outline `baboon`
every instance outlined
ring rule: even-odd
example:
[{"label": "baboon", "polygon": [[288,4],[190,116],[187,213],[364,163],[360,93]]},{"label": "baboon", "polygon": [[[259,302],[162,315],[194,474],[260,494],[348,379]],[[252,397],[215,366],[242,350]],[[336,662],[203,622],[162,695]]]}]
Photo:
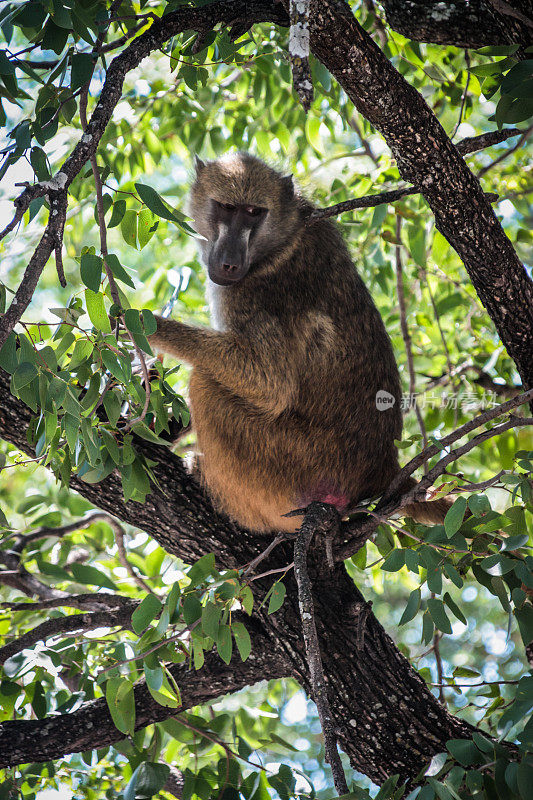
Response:
[{"label": "baboon", "polygon": [[[208,273],[207,286],[213,329],[204,329],[157,317],[158,330],[150,339],[154,347],[192,365],[189,392],[193,426],[196,432],[201,476],[216,505],[240,524],[258,532],[297,529],[302,519],[283,515],[316,499],[335,505],[341,514],[360,500],[382,494],[399,469],[395,440],[401,436],[400,381],[392,347],[379,313],[355,267],[338,229],[328,219],[305,225],[313,207],[293,185],[293,181],[247,153],[237,153],[206,163],[196,159],[196,177],[190,194],[190,213],[201,239],[200,254]],[[436,504],[421,503],[417,517],[428,522],[434,515],[426,509]]]}]

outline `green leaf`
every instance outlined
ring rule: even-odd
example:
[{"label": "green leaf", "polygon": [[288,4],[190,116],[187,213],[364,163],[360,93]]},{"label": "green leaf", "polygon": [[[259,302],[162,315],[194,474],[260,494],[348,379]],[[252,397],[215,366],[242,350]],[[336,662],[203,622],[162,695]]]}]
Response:
[{"label": "green leaf", "polygon": [[127,328],[130,332],[134,333],[143,331],[142,326],[140,320],[140,314],[139,310],[135,309],[127,309],[124,313],[124,321]]},{"label": "green leaf", "polygon": [[85,289],[85,298],[88,315],[93,325],[96,329],[106,333],[111,333],[111,326],[105,307],[103,294],[100,292],[95,292],[90,289]]},{"label": "green leaf", "polygon": [[215,557],[213,553],[207,553],[195,562],[195,564],[188,570],[187,575],[190,581],[190,586],[194,587],[205,581],[207,577],[215,573]]},{"label": "green leaf", "polygon": [[80,270],[83,283],[96,294],[99,291],[102,274],[102,267],[103,265],[102,258],[90,253],[86,253],[81,256],[81,265]]},{"label": "green leaf", "polygon": [[96,567],[84,564],[72,563],[69,568],[75,580],[80,583],[99,586],[108,588],[112,590],[116,590],[116,586],[110,578],[99,570]]},{"label": "green leaf", "polygon": [[515,609],[514,614],[517,620],[519,626],[520,634],[525,646],[528,646],[533,640],[533,606],[525,604],[522,609]]},{"label": "green leaf", "polygon": [[421,594],[420,589],[416,589],[411,592],[408,602],[399,623],[400,626],[405,624],[413,619],[419,611],[421,602]]},{"label": "green leaf", "polygon": [[208,602],[204,607],[202,611],[202,629],[205,634],[215,641],[217,639],[220,620],[222,615],[222,609],[221,607],[210,602]]},{"label": "green leaf", "polygon": [[15,75],[15,65],[8,57],[5,50],[0,50],[0,75]]},{"label": "green leaf", "polygon": [[454,534],[458,532],[461,527],[464,517],[467,505],[466,499],[462,496],[461,496],[456,499],[454,503],[447,513],[444,520],[444,525],[447,536],[451,538]]},{"label": "green leaf", "polygon": [[121,222],[121,232],[125,242],[131,246],[137,249],[137,222],[138,218],[136,212],[132,210],[127,210],[125,213]]},{"label": "green leaf", "polygon": [[403,549],[394,549],[390,554],[380,568],[384,571],[396,572],[402,568],[405,564],[405,553]]},{"label": "green leaf", "polygon": [[153,668],[149,667],[145,660],[144,667],[144,672],[147,685],[156,692],[160,690],[163,684],[164,678],[164,673],[162,668],[157,661]]},{"label": "green leaf", "polygon": [[94,348],[94,343],[89,339],[81,338],[76,341],[69,365],[69,369],[74,369],[88,359],[91,355]]},{"label": "green leaf", "polygon": [[118,258],[115,254],[109,254],[105,257],[105,261],[108,267],[116,279],[121,281],[135,290],[135,284],[120,262]]},{"label": "green leaf", "polygon": [[127,383],[130,377],[125,373],[122,361],[118,358],[117,354],[105,346],[101,351],[101,357],[105,367],[122,383]]},{"label": "green leaf", "polygon": [[160,614],[163,606],[160,600],[154,594],[147,594],[140,604],[135,610],[132,615],[132,626],[136,634],[141,634],[153,619]]},{"label": "green leaf", "polygon": [[70,87],[72,91],[84,85],[90,79],[93,72],[95,62],[90,54],[80,53],[76,53],[72,56],[71,65],[71,82]]},{"label": "green leaf", "polygon": [[268,614],[275,613],[282,606],[286,593],[286,587],[281,581],[277,581],[274,585],[271,590],[268,609]]},{"label": "green leaf", "polygon": [[314,117],[308,115],[305,124],[305,132],[306,138],[309,143],[318,153],[322,155],[324,151],[324,147],[320,135],[320,131],[321,119]]},{"label": "green leaf", "polygon": [[142,312],[142,321],[145,334],[149,336],[155,333],[157,329],[157,322],[151,310],[143,307]]},{"label": "green leaf", "polygon": [[416,263],[423,267],[426,267],[426,251],[425,228],[423,225],[417,224],[415,225],[409,225],[407,231],[410,251],[413,258]]},{"label": "green leaf", "polygon": [[113,207],[111,217],[107,225],[108,228],[112,228],[117,226],[121,223],[126,211],[126,201],[123,199],[118,199],[113,203]]},{"label": "green leaf", "polygon": [[222,660],[227,664],[229,664],[231,660],[232,650],[232,643],[231,630],[228,625],[221,625],[220,624],[216,641],[217,650]]},{"label": "green leaf", "polygon": [[427,602],[429,612],[435,626],[441,631],[448,634],[452,634],[452,627],[445,611],[443,602],[437,598],[430,598]]},{"label": "green leaf", "polygon": [[13,375],[12,380],[13,388],[16,393],[18,393],[20,389],[27,385],[38,376],[38,371],[34,364],[26,362],[22,362],[16,369]]},{"label": "green leaf", "polygon": [[113,722],[118,730],[125,734],[132,736],[134,732],[135,724],[135,703],[133,685],[126,677],[116,677],[108,680],[106,684],[106,699]]},{"label": "green leaf", "polygon": [[476,670],[466,667],[455,667],[452,674],[454,678],[480,678],[480,672]]},{"label": "green leaf", "polygon": [[169,765],[144,761],[135,770],[124,791],[124,800],[132,800],[150,798],[158,794],[165,784],[168,778],[170,770]]},{"label": "green leaf", "polygon": [[447,591],[443,596],[444,603],[449,607],[452,612],[464,625],[468,625],[468,622],[465,616]]},{"label": "green leaf", "polygon": [[239,622],[233,622],[231,627],[242,662],[246,661],[251,651],[251,641],[249,633],[243,623]]},{"label": "green leaf", "polygon": [[201,618],[203,608],[199,599],[195,594],[189,594],[184,598],[183,605],[183,616],[188,626],[191,625]]},{"label": "green leaf", "polygon": [[17,367],[16,342],[16,334],[12,331],[11,331],[0,351],[0,367],[10,374],[14,373]]},{"label": "green leaf", "polygon": [[178,216],[176,212],[167,208],[163,200],[156,190],[149,186],[141,183],[136,183],[135,187],[143,203],[157,216],[173,222],[177,222],[183,220],[183,215]]},{"label": "green leaf", "polygon": [[249,586],[244,586],[240,593],[240,599],[242,606],[244,610],[248,615],[252,615],[254,601],[252,592]]},{"label": "green leaf", "polygon": [[142,249],[150,240],[154,234],[159,223],[154,218],[152,212],[148,209],[144,209],[139,213],[138,222],[138,240],[140,249]]},{"label": "green leaf", "polygon": [[121,403],[116,392],[110,389],[103,397],[103,403],[106,414],[111,426],[116,427],[118,421],[121,413]]},{"label": "green leaf", "polygon": [[484,495],[471,495],[468,499],[468,506],[473,515],[477,517],[481,517],[486,513],[491,511],[491,505],[489,499]]},{"label": "green leaf", "polygon": [[518,786],[522,800],[530,800],[531,796],[531,789],[533,785],[533,766],[532,766],[524,761],[518,766],[517,775],[517,780]]}]

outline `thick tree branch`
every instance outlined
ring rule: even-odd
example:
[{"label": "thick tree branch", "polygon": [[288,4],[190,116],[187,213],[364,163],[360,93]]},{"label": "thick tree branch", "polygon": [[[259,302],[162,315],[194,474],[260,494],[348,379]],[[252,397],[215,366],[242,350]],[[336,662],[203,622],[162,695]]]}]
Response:
[{"label": "thick tree branch", "polygon": [[[40,720],[26,720],[0,723],[0,768],[35,761],[40,762],[58,758],[68,753],[83,751],[112,744],[125,738],[114,726],[104,698],[84,704],[78,711]],[[228,666],[213,652],[206,654],[205,664],[201,671],[189,670],[188,665],[174,665],[169,668],[180,689],[182,700],[182,710],[206,703],[220,696],[239,690],[260,680],[284,677],[290,673],[290,669],[283,655],[259,628],[248,625],[253,644],[253,656],[243,663],[235,656]],[[143,681],[135,690],[136,728],[140,729],[174,715],[177,711],[160,705],[154,700]]]},{"label": "thick tree branch", "polygon": [[[315,209],[308,218],[308,225],[321,219],[339,215],[346,212],[362,208],[368,208],[387,203],[392,203],[407,196],[422,193],[417,187],[400,187],[400,188],[358,198],[354,198],[328,207]],[[466,156],[500,143],[520,134],[522,144],[530,130],[522,131],[515,128],[510,128],[499,131],[494,131],[474,137],[466,138],[456,144],[456,148],[461,155]],[[498,199],[498,195],[491,193],[486,193],[486,197],[489,202],[494,202]]]},{"label": "thick tree branch", "polygon": [[338,527],[339,519],[336,509],[321,503],[312,503],[307,511],[294,545],[294,561],[295,575],[298,588],[298,601],[313,699],[316,704],[324,739],[325,759],[331,768],[335,787],[339,796],[347,794],[348,788],[344,771],[337,747],[337,737],[327,690],[319,641],[315,619],[312,584],[309,575],[307,561],[309,547],[315,535],[328,536],[332,525]]},{"label": "thick tree branch", "polygon": [[313,0],[310,17],[311,49],[336,78],[360,112],[381,132],[396,159],[401,176],[420,190],[434,213],[436,226],[458,253],[511,358],[515,361],[525,387],[533,386],[533,284],[496,217],[480,185],[422,97],[395,69],[368,34],[359,25],[347,4],[341,0]]},{"label": "thick tree branch", "polygon": [[413,40],[475,49],[489,45],[529,44],[533,41],[531,15],[531,3],[527,0],[446,0],[445,4],[437,0],[410,0],[409,4],[401,0],[381,0],[388,23],[394,30]]},{"label": "thick tree branch", "polygon": [[129,627],[131,623],[131,614],[138,604],[136,601],[132,601],[129,608],[125,605],[112,611],[99,611],[51,618],[44,622],[0,648],[0,664],[4,663],[7,659],[24,649],[33,647],[36,643],[55,636],[87,631],[102,627]]},{"label": "thick tree branch", "polygon": [[[332,709],[339,743],[356,767],[380,783],[390,773],[399,772],[406,780],[417,774],[428,756],[443,750],[448,738],[470,737],[471,727],[446,713],[382,628],[340,563],[324,576],[323,551],[320,545],[317,560],[310,559],[309,567],[315,603],[315,616],[330,696],[335,699]],[[184,470],[180,460],[167,449],[139,440],[135,446],[153,461],[158,483],[166,488],[164,493],[154,486],[144,505],[133,502],[124,504],[120,480],[113,474],[99,484],[87,484],[74,476],[70,485],[93,503],[149,533],[168,551],[190,562],[208,552],[216,552],[219,563],[225,567],[248,565],[268,546],[272,537],[258,537],[216,514],[202,490]],[[282,675],[292,675],[311,693],[294,578],[290,572],[284,580],[288,597],[279,612],[269,616],[264,608],[251,618],[266,634],[264,639],[255,640],[251,659],[245,663],[245,673],[238,662],[227,668],[216,658],[208,661],[208,670],[191,677],[176,674],[186,704],[206,702],[206,698],[236,689],[259,679]],[[122,738],[110,722],[104,703],[97,701],[68,716],[39,721],[4,723],[4,735],[0,737],[0,753],[6,749],[6,763],[46,760],[73,751],[93,748]],[[9,378],[0,371],[0,437],[31,453],[24,433],[32,412],[9,393]],[[254,593],[263,596],[273,583],[269,573],[292,560],[290,543],[280,543],[261,560],[262,578],[253,581]],[[137,706],[139,727],[166,717],[172,712],[155,704],[143,689]],[[31,607],[69,605],[90,610],[99,610],[67,597],[62,600],[39,601]],[[107,594],[89,596],[93,601],[107,599]],[[206,686],[215,687],[208,696]]]},{"label": "thick tree branch", "polygon": [[288,19],[280,5],[256,0],[224,0],[199,8],[181,8],[157,20],[113,60],[108,70],[101,93],[90,120],[80,140],[52,180],[29,186],[15,202],[16,216],[20,219],[34,198],[50,195],[51,212],[43,235],[30,261],[10,308],[0,320],[0,347],[4,342],[30,302],[45,264],[61,238],[66,210],[68,188],[85,163],[95,155],[99,143],[115,107],[121,98],[123,85],[126,74],[137,66],[147,56],[171,37],[184,30],[212,29],[218,23],[232,25],[238,21],[250,24],[266,21],[288,24]]}]

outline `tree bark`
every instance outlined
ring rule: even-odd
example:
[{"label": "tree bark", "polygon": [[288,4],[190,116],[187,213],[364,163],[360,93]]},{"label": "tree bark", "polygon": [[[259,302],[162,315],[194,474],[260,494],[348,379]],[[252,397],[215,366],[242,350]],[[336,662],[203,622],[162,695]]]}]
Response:
[{"label": "tree bark", "polygon": [[419,189],[434,213],[436,226],[458,253],[511,358],[515,361],[525,388],[533,387],[533,284],[486,198],[479,181],[473,174],[422,97],[395,69],[371,38],[358,23],[344,0],[313,0],[310,17],[311,49],[335,77],[359,110],[382,134],[395,157],[402,177]]},{"label": "tree bark", "polygon": [[[407,3],[403,0],[381,0],[388,24],[404,36],[412,40],[475,49],[490,45],[507,45],[518,44],[526,46],[533,42],[533,5],[530,0],[448,0],[411,0]],[[532,21],[529,26],[524,19]]]},{"label": "tree bark", "polygon": [[[311,12],[311,42],[313,50],[333,74],[362,113],[382,133],[394,153],[402,176],[420,189],[435,214],[436,224],[463,260],[476,289],[522,377],[525,389],[533,385],[533,286],[474,177],[419,94],[397,72],[356,21],[343,0],[314,0]],[[447,714],[371,613],[363,615],[364,601],[340,564],[332,573],[324,569],[321,549],[309,565],[313,575],[317,625],[322,644],[325,670],[340,743],[355,767],[379,783],[389,774],[399,773],[402,779],[412,779],[433,754],[444,750],[447,738],[470,737],[470,725]],[[165,449],[139,440],[135,446],[156,463],[154,470],[163,491],[154,487],[145,504],[123,502],[120,481],[115,474],[93,486],[73,477],[71,486],[94,504],[152,535],[168,551],[190,562],[207,552],[215,552],[221,567],[240,566],[250,561],[270,540],[239,528],[216,512],[195,481],[185,471],[179,459]],[[178,669],[186,703],[199,703],[263,677],[293,675],[309,691],[294,581],[289,577],[284,607],[270,618],[263,609],[251,622],[259,627],[257,643],[250,660],[241,666],[234,660],[228,668],[212,653],[205,677]],[[6,764],[45,759],[98,746],[123,738],[111,723],[104,701],[98,699],[69,715],[45,720],[6,722],[1,728],[0,751],[9,753]],[[0,436],[26,452],[32,452],[24,435],[31,413],[9,393],[9,378],[0,372]],[[137,699],[138,723],[144,725],[174,713],[155,704],[142,685]],[[291,554],[286,546],[276,549],[262,565],[266,568],[290,562]],[[269,584],[256,582],[253,587],[264,593]]]},{"label": "tree bark", "polygon": [[[380,784],[387,775],[398,773],[405,780],[412,779],[435,753],[443,751],[448,738],[470,738],[472,727],[449,714],[434,697],[371,612],[341,563],[332,572],[325,568],[321,542],[310,556],[316,618],[324,665],[340,746],[348,755],[354,767]],[[152,535],[166,551],[190,562],[209,552],[215,552],[219,568],[245,565],[266,547],[272,537],[260,537],[238,527],[217,514],[197,483],[186,473],[180,460],[167,449],[138,439],[135,446],[155,463],[154,472],[164,492],[155,486],[144,504],[123,502],[120,480],[114,473],[99,484],[87,484],[73,476],[71,486],[92,503]],[[182,690],[185,708],[266,678],[293,676],[310,692],[294,579],[286,578],[287,598],[279,612],[269,617],[264,607],[247,621],[254,643],[251,658],[243,665],[234,657],[229,668],[212,653],[207,660],[206,672],[186,672],[182,666],[175,668],[176,679]],[[104,699],[86,704],[73,714],[37,721],[4,722],[0,730],[1,765],[51,759],[70,752],[102,746],[124,738],[113,726]],[[9,393],[9,377],[0,369],[0,437],[31,454],[25,433],[32,412]],[[142,685],[136,702],[138,723],[141,727],[176,713],[157,704]],[[274,550],[260,565],[263,571],[292,562],[292,551],[287,543]],[[258,599],[269,589],[272,579],[263,579],[252,584]],[[363,609],[364,627],[361,631]]]},{"label": "tree bark", "polygon": [[[258,632],[259,626],[247,624],[253,643],[253,657],[242,664],[238,658],[233,658],[230,665],[226,665],[214,652],[207,654],[204,666],[200,672],[189,671],[186,665],[171,666],[170,670],[179,686],[183,705],[178,711],[160,705],[153,699],[144,683],[135,688],[136,730],[164,720],[183,710],[199,705],[262,680],[283,677],[289,674],[289,667],[276,643],[266,640],[264,632]],[[59,758],[67,754],[107,746],[123,739],[124,735],[114,725],[104,698],[83,704],[77,711],[40,720],[23,720],[0,723],[0,768],[28,762],[41,762]]]}]

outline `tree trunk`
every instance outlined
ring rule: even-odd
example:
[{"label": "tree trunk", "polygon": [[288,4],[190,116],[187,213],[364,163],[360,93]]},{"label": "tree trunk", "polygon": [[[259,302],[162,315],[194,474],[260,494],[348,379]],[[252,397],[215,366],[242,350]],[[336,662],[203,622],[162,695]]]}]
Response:
[{"label": "tree trunk", "polygon": [[381,0],[389,26],[411,40],[476,49],[490,45],[507,45],[518,44],[526,46],[533,42],[533,3],[529,0],[435,0]]},{"label": "tree trunk", "polygon": [[[364,626],[359,624],[365,602],[340,563],[332,574],[325,565],[321,543],[310,556],[317,622],[328,685],[340,743],[355,768],[380,783],[387,775],[399,773],[403,779],[412,779],[434,754],[443,750],[449,738],[469,738],[472,727],[449,714],[434,697],[371,612],[364,614]],[[219,568],[245,565],[266,547],[272,537],[257,537],[217,515],[197,483],[186,473],[180,460],[167,449],[137,439],[136,448],[155,462],[154,472],[165,493],[155,486],[144,504],[123,502],[120,480],[114,473],[99,484],[88,484],[74,477],[71,486],[95,505],[152,535],[166,551],[190,562],[209,552],[215,552]],[[229,669],[212,653],[203,673],[188,673],[180,666],[174,668],[187,708],[265,678],[293,676],[310,692],[294,579],[288,576],[286,602],[276,614],[269,616],[264,608],[247,621],[254,643],[251,658],[242,666],[235,656]],[[37,721],[4,722],[0,730],[1,765],[53,759],[66,753],[98,747],[124,738],[113,726],[103,699],[85,705],[73,714]],[[0,437],[31,454],[25,433],[32,412],[9,393],[9,377],[0,369]],[[137,708],[139,726],[168,717],[175,712],[155,704],[145,687],[140,687]],[[282,545],[260,564],[263,572],[292,562],[290,546]],[[270,587],[272,578],[252,584],[258,600]]]},{"label": "tree trunk", "polygon": [[473,174],[422,97],[395,69],[371,38],[358,23],[344,0],[313,0],[310,18],[311,46],[314,53],[336,78],[361,113],[380,131],[394,155],[403,178],[418,187],[434,213],[436,227],[458,253],[511,358],[515,361],[525,388],[533,387],[533,284],[486,198],[479,181]]}]

